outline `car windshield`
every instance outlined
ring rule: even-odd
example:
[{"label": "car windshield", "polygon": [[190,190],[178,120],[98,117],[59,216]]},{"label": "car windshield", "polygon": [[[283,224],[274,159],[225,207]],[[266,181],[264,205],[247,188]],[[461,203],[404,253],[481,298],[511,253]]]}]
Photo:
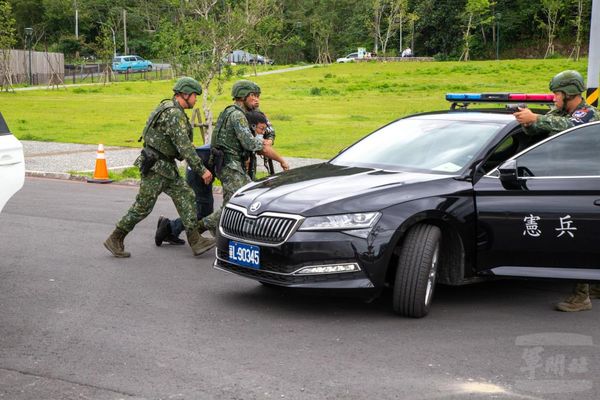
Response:
[{"label": "car windshield", "polygon": [[504,125],[492,122],[447,120],[419,118],[411,118],[397,121],[382,128],[350,147],[331,161],[333,164],[371,167],[392,170],[414,170],[418,171],[451,174],[456,173],[466,167],[470,162]]}]

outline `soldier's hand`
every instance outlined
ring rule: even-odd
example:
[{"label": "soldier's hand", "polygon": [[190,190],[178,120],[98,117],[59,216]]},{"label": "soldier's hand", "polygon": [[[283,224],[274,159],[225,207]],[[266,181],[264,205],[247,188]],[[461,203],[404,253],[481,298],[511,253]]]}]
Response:
[{"label": "soldier's hand", "polygon": [[269,139],[264,139],[263,141],[263,145],[266,146],[272,146],[273,142],[273,140]]},{"label": "soldier's hand", "polygon": [[538,115],[534,113],[528,108],[519,108],[519,111],[518,111],[513,114],[518,122],[524,126],[528,126],[536,122],[537,120]]},{"label": "soldier's hand", "polygon": [[213,175],[207,168],[205,172],[201,177],[203,181],[206,185],[210,184],[213,179]]},{"label": "soldier's hand", "polygon": [[289,170],[289,165],[284,159],[280,164],[281,168],[285,171]]}]

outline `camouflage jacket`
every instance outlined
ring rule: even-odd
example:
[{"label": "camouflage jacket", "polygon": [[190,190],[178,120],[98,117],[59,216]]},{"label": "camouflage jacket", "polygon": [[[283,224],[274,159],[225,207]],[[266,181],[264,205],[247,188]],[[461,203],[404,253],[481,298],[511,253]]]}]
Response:
[{"label": "camouflage jacket", "polygon": [[152,168],[153,171],[167,178],[173,179],[180,175],[175,160],[185,160],[190,168],[197,174],[202,175],[205,173],[206,169],[197,154],[194,146],[192,142],[193,138],[193,130],[186,113],[180,105],[173,99],[171,100],[163,100],[150,116],[148,120],[143,134],[144,146],[148,146],[160,153],[161,157]]},{"label": "camouflage jacket", "polygon": [[531,125],[525,128],[526,133],[531,135],[544,134],[553,135],[570,128],[576,126],[590,122],[600,120],[600,113],[595,107],[588,105],[583,99],[572,113],[570,113],[554,108],[545,115],[538,116],[537,121]]},{"label": "camouflage jacket", "polygon": [[220,149],[225,153],[224,161],[224,165],[237,170],[244,172],[242,164],[248,156],[248,153],[253,153],[263,149],[263,144],[262,140],[253,136],[251,131],[243,109],[236,105],[229,105],[219,116],[211,140],[211,145]]}]

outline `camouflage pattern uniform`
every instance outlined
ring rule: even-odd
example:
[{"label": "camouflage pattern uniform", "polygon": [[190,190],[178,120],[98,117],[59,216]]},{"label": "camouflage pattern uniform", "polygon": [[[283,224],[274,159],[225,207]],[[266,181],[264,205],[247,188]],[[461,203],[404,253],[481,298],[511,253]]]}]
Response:
[{"label": "camouflage pattern uniform", "polygon": [[[246,118],[244,109],[237,105],[230,105],[219,115],[211,142],[211,145],[220,149],[224,152],[224,163],[222,171],[218,177],[221,181],[223,189],[223,206],[227,203],[234,193],[240,188],[252,180],[245,171],[244,162],[249,152],[254,153],[263,149],[263,141],[253,136]],[[222,207],[217,210],[202,220],[205,227],[212,232],[216,232],[222,211]]]},{"label": "camouflage pattern uniform", "polygon": [[[199,175],[203,175],[206,170],[196,152],[192,143],[193,133],[192,127],[182,107],[174,100],[164,100],[150,117],[148,123],[151,123],[155,113],[159,112],[160,114],[148,133],[144,135],[145,145],[157,151],[161,155],[159,159],[145,176],[141,176],[140,189],[135,201],[123,218],[117,223],[117,227],[126,232],[133,230],[134,226],[150,214],[160,193],[165,193],[172,199],[187,231],[195,229],[197,222],[194,195],[193,191],[179,174],[175,159],[186,160],[191,169]],[[145,159],[143,154],[136,159],[134,164],[139,167]]]},{"label": "camouflage pattern uniform", "polygon": [[572,113],[554,108],[545,115],[538,116],[537,121],[525,128],[525,132],[531,135],[544,134],[553,135],[578,125],[600,120],[600,112],[592,106],[587,104],[583,99]]}]

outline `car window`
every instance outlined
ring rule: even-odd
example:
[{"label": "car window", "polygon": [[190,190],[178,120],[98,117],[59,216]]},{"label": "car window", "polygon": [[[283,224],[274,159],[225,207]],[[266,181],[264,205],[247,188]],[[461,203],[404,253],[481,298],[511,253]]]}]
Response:
[{"label": "car window", "polygon": [[113,58],[113,63],[119,63],[120,62],[119,58]]},{"label": "car window", "polygon": [[533,144],[543,139],[544,137],[540,135],[536,136],[527,135],[519,126],[519,128],[511,132],[509,136],[504,139],[493,151],[483,164],[483,171],[486,173],[491,171],[503,162],[522,151]]},{"label": "car window", "polygon": [[517,158],[517,164],[520,175],[524,177],[530,176],[539,177],[588,176],[600,176],[600,159],[598,155],[600,151],[600,123],[591,125],[585,125],[543,143]]},{"label": "car window", "polygon": [[332,163],[340,165],[356,165],[386,169],[397,170],[410,169],[449,174],[456,173],[466,167],[473,160],[504,125],[500,123],[475,121],[463,121],[419,118],[415,119],[402,119],[386,126],[363,139],[333,159]]},{"label": "car window", "polygon": [[5,135],[10,135],[11,133],[1,113],[0,116],[0,136]]},{"label": "car window", "polygon": [[130,62],[136,61],[135,60],[135,58],[133,57],[127,57],[126,60]]}]

